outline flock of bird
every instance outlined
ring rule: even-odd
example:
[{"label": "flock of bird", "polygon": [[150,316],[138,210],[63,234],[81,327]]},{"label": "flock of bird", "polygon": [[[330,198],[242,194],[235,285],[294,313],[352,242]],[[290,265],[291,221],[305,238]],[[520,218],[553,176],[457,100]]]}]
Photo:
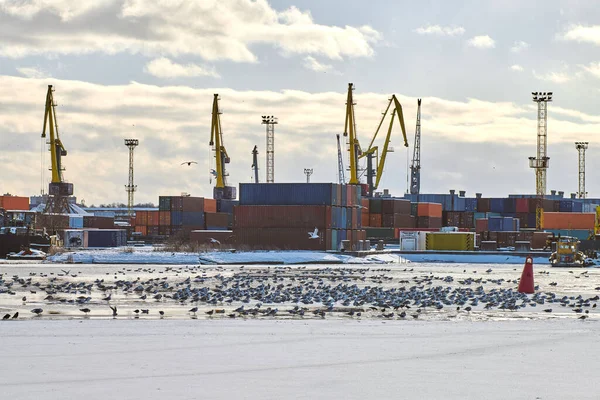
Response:
[{"label": "flock of bird", "polygon": [[[513,270],[515,279],[498,278],[491,269],[448,275],[437,275],[427,269],[413,268],[398,269],[299,267],[232,267],[183,266],[179,267],[123,268],[105,276],[62,270],[56,273],[51,269],[42,273],[30,272],[28,277],[0,274],[0,309],[6,309],[3,320],[19,320],[19,312],[7,306],[22,294],[22,306],[35,305],[30,311],[36,317],[48,314],[55,316],[73,316],[80,312],[85,317],[116,317],[138,318],[144,315],[162,318],[187,316],[198,319],[198,313],[207,318],[222,316],[232,318],[266,317],[273,318],[324,318],[328,317],[402,319],[417,319],[426,315],[450,318],[458,316],[489,315],[494,312],[539,311],[550,313],[565,310],[582,319],[589,317],[590,311],[596,308],[600,296],[559,294],[536,287],[536,293],[532,295],[521,294],[516,290],[519,272]],[[575,278],[590,278],[589,272],[571,272]],[[560,284],[551,281],[548,286],[555,288]],[[545,270],[537,274],[549,275]]]}]

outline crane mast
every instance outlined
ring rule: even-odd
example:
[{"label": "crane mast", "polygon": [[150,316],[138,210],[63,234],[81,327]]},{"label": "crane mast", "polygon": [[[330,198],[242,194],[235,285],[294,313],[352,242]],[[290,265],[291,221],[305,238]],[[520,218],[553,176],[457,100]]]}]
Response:
[{"label": "crane mast", "polygon": [[410,193],[413,195],[419,195],[420,189],[420,181],[421,159],[421,99],[418,99],[418,104],[416,122],[415,139],[413,151],[413,158],[411,168]]},{"label": "crane mast", "polygon": [[58,128],[55,109],[56,105],[53,98],[53,86],[49,84],[46,98],[43,129],[41,137],[45,139],[47,130],[50,138],[47,142],[51,155],[51,165],[52,179],[49,185],[49,193],[44,212],[49,213],[70,213],[70,208],[67,197],[73,195],[73,184],[64,182],[63,175],[62,157],[66,156],[67,152],[60,138]]},{"label": "crane mast", "polygon": [[547,103],[552,101],[553,92],[532,92],[533,101],[538,104],[537,127],[537,153],[536,157],[529,157],[530,168],[534,169],[536,173],[536,197],[537,201],[536,210],[536,229],[541,230],[543,226],[543,202],[546,191],[546,177],[550,159],[547,155]]},{"label": "crane mast", "polygon": [[337,143],[338,163],[338,180],[339,184],[345,184],[345,176],[344,171],[342,154],[340,140],[340,135],[336,134]]},{"label": "crane mast", "polygon": [[214,94],[212,113],[211,136],[209,144],[215,152],[215,160],[216,167],[213,173],[216,177],[216,184],[214,188],[213,193],[215,199],[235,199],[236,195],[234,187],[228,187],[226,179],[228,175],[226,172],[225,164],[230,163],[230,158],[223,144],[223,139],[222,128],[220,118],[221,113],[219,109],[218,101],[219,99],[218,94]]},{"label": "crane mast", "polygon": [[254,175],[254,183],[259,183],[258,163],[258,152],[257,147],[255,144],[253,151],[252,150],[253,160],[252,167]]},{"label": "crane mast", "polygon": [[358,169],[358,159],[362,152],[360,146],[359,142],[356,136],[356,126],[354,110],[354,104],[352,95],[353,89],[353,83],[348,83],[348,89],[346,107],[346,112],[345,127],[343,135],[344,137],[348,137],[349,151],[349,157],[350,179],[348,183],[352,185],[359,184]]}]

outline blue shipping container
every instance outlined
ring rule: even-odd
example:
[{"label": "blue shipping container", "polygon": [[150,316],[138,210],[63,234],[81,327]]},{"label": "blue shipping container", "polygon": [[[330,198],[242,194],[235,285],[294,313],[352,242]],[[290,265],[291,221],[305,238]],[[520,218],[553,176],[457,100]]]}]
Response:
[{"label": "blue shipping container", "polygon": [[221,199],[217,201],[217,212],[220,212],[232,214],[233,212],[233,207],[239,204],[239,201],[235,200]]},{"label": "blue shipping container", "polygon": [[477,210],[477,199],[475,198],[466,198],[465,201],[465,211],[470,212],[476,212]]},{"label": "blue shipping container", "polygon": [[[579,202],[573,202],[572,207],[572,212],[583,212],[583,203]],[[595,212],[595,211],[596,210],[592,211]]]},{"label": "blue shipping container", "polygon": [[514,198],[506,198],[508,199],[503,199],[503,212],[506,213],[516,213],[516,199]]},{"label": "blue shipping container", "polygon": [[183,218],[182,211],[171,211],[171,225],[174,226],[179,226],[183,224]]},{"label": "blue shipping container", "polygon": [[250,184],[240,183],[240,205],[330,205],[334,204],[336,188],[337,184],[327,183],[286,183]]},{"label": "blue shipping container", "polygon": [[[181,224],[181,225],[186,226],[203,226],[204,224],[204,212],[181,212],[182,217]],[[172,225],[177,225],[173,223],[172,221]]]},{"label": "blue shipping container", "polygon": [[491,217],[489,218],[488,219],[488,230],[491,231],[503,231],[503,218],[501,217]]},{"label": "blue shipping container", "polygon": [[502,213],[504,212],[504,199],[502,198],[491,198],[490,201],[490,210],[491,212]]},{"label": "blue shipping container", "polygon": [[347,229],[351,229],[352,227],[352,215],[354,211],[354,209],[349,207],[347,208],[346,209],[346,221],[345,228]]},{"label": "blue shipping container", "polygon": [[561,237],[569,236],[570,237],[574,237],[581,240],[587,240],[590,235],[590,231],[588,230],[554,230],[548,229],[545,231],[553,233],[556,237],[560,234]]}]

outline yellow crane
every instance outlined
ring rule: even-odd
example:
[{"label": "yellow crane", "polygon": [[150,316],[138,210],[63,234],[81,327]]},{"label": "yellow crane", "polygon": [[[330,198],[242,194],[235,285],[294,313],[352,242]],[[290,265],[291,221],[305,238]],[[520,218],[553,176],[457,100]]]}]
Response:
[{"label": "yellow crane", "polygon": [[230,163],[230,158],[223,144],[223,136],[220,118],[221,111],[220,113],[218,102],[218,94],[214,94],[212,113],[211,136],[209,145],[212,146],[215,153],[215,170],[210,172],[216,177],[216,183],[213,192],[213,197],[216,199],[236,199],[236,188],[228,186],[226,179],[228,175],[224,165]]},{"label": "yellow crane", "polygon": [[[404,146],[408,148],[408,144],[404,121],[402,107],[395,95],[391,96],[386,109],[375,132],[367,150],[365,150],[359,158],[367,157],[367,182],[369,186],[370,195],[373,195],[373,191],[378,188],[385,165],[386,158],[388,153],[394,150],[389,146],[394,122],[395,115],[397,115],[403,135],[404,142]],[[389,110],[393,103],[394,107],[392,111],[388,129],[381,153],[379,153],[379,148],[374,143]],[[373,171],[373,158],[375,156],[377,165],[375,171]],[[373,184],[373,173],[375,173],[376,180]]]},{"label": "yellow crane", "polygon": [[[408,143],[406,133],[402,107],[395,95],[390,98],[388,105],[384,113],[367,150],[363,151],[357,138],[353,96],[354,84],[349,82],[346,105],[346,114],[345,127],[343,135],[348,138],[349,150],[349,163],[350,175],[349,184],[360,184],[359,175],[359,159],[367,157],[367,181],[369,185],[370,196],[379,185],[385,164],[387,153],[394,150],[389,146],[395,116],[397,115],[403,135],[404,141],[404,146],[408,148]],[[375,141],[387,114],[392,104],[394,105],[386,138],[380,154],[378,146],[374,146]],[[373,184],[373,156],[377,159],[377,164],[375,172],[376,181]]]},{"label": "yellow crane", "polygon": [[44,120],[43,130],[41,136],[42,138],[46,138],[46,132],[49,131],[49,138],[48,142],[51,155],[51,165],[52,179],[49,185],[49,197],[46,203],[45,212],[50,213],[69,213],[70,209],[67,197],[73,195],[73,184],[64,182],[62,172],[64,169],[62,165],[62,157],[66,156],[67,152],[59,136],[58,126],[56,117],[55,104],[53,97],[53,85],[48,85],[48,89],[46,98]]},{"label": "yellow crane", "polygon": [[356,136],[356,126],[354,110],[354,104],[352,95],[353,89],[353,83],[348,83],[348,89],[346,106],[346,114],[345,127],[343,135],[344,137],[348,137],[349,149],[349,158],[350,178],[347,184],[352,184],[354,185],[359,184],[358,169],[358,159],[362,152],[360,146],[359,142]]}]

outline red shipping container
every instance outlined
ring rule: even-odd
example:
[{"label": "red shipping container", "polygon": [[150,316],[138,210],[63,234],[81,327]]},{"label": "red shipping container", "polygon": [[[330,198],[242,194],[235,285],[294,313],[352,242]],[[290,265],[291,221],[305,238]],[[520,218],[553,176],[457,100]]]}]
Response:
[{"label": "red shipping container", "polygon": [[326,230],[319,233],[319,239],[310,239],[307,229],[297,228],[239,228],[234,231],[235,241],[238,246],[246,246],[252,249],[263,249],[267,250],[271,249],[292,250],[328,250],[328,244],[331,243],[331,237],[327,241],[327,236],[331,236],[331,230]]},{"label": "red shipping container", "polygon": [[157,226],[147,226],[148,236],[158,236],[159,232],[159,227]]},{"label": "red shipping container", "polygon": [[204,212],[204,198],[200,197],[186,197],[188,196],[180,198],[182,199],[182,211],[187,212]]},{"label": "red shipping container", "polygon": [[[205,215],[205,225],[207,229],[214,228],[229,228],[230,216],[232,215],[225,213],[210,213],[206,212]],[[253,207],[251,206],[244,206],[247,207]]]},{"label": "red shipping container", "polygon": [[488,219],[476,219],[476,225],[475,229],[477,233],[488,231]]},{"label": "red shipping container", "polygon": [[361,200],[361,208],[363,212],[369,212],[369,199],[364,197],[362,197]]},{"label": "red shipping container", "polygon": [[525,198],[517,198],[515,201],[516,209],[516,213],[528,213],[529,211],[529,199]]},{"label": "red shipping container", "polygon": [[394,214],[394,220],[393,227],[396,228],[415,228],[415,217],[414,217],[409,214],[410,215],[400,214]]},{"label": "red shipping container", "polygon": [[217,212],[217,201],[214,199],[210,199],[204,198],[204,212]]},{"label": "red shipping container", "polygon": [[146,211],[136,211],[135,224],[135,225],[140,226],[147,226],[148,224],[148,212]]},{"label": "red shipping container", "polygon": [[135,232],[139,233],[143,236],[147,236],[147,227],[145,226],[135,226]]},{"label": "red shipping container", "polygon": [[0,208],[4,208],[6,210],[29,211],[29,197],[11,196],[0,196]]},{"label": "red shipping container", "polygon": [[159,211],[159,226],[170,226],[171,224],[171,215],[170,211]]},{"label": "red shipping container", "polygon": [[381,227],[382,225],[382,215],[380,214],[369,214],[369,227]]},{"label": "red shipping container", "polygon": [[330,229],[332,225],[332,217],[331,206],[312,205],[294,206],[238,206],[234,208],[233,221],[234,228],[291,228],[314,229],[315,227],[321,229]]}]

